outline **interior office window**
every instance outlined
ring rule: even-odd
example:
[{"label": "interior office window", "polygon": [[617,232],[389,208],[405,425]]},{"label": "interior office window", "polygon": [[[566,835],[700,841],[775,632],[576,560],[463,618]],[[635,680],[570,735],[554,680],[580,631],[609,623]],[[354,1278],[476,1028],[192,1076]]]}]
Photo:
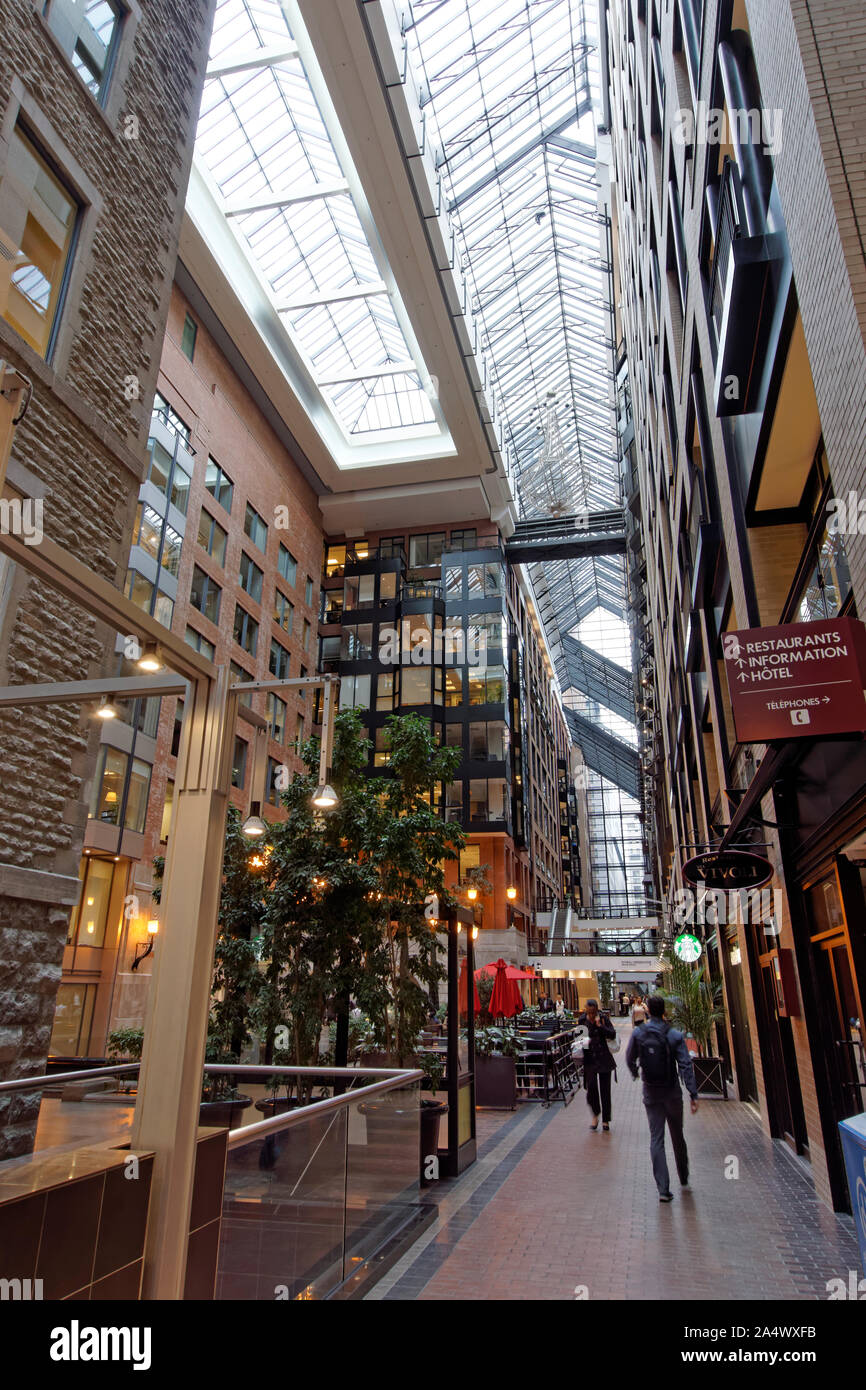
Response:
[{"label": "interior office window", "polygon": [[279,574],[290,584],[294,585],[296,580],[297,566],[297,562],[295,558],[286,547],[280,544],[278,552],[277,567]]},{"label": "interior office window", "polygon": [[245,785],[248,750],[248,744],[246,740],[236,736],[234,742],[232,765],[231,785],[236,788],[243,789]]},{"label": "interior office window", "polygon": [[487,816],[489,821],[505,821],[507,811],[507,782],[503,779],[488,779],[487,784]]},{"label": "interior office window", "polygon": [[156,738],[158,730],[161,702],[158,697],[151,697],[144,700],[140,710],[138,727],[140,733],[149,738]]},{"label": "interior office window", "polygon": [[265,551],[267,543],[267,525],[255,509],[247,502],[246,506],[244,528],[246,534],[260,550]]},{"label": "interior office window", "polygon": [[152,770],[151,765],[137,758],[132,759],[123,824],[125,829],[140,833],[144,831],[148,797]]},{"label": "interior office window", "polygon": [[379,599],[380,605],[384,605],[392,603],[396,600],[397,594],[397,581],[398,577],[396,572],[386,572],[379,575]]},{"label": "interior office window", "polygon": [[373,624],[364,623],[344,627],[342,635],[341,654],[342,660],[366,660],[373,656]]},{"label": "interior office window", "polygon": [[171,480],[171,491],[170,500],[173,506],[183,515],[187,513],[191,483],[190,476],[177,459],[175,460]]},{"label": "interior office window", "polygon": [[167,497],[172,464],[172,458],[160,442],[152,439],[150,449],[150,459],[147,478],[162,495]]},{"label": "interior office window", "polygon": [[118,821],[129,756],[104,744],[100,751],[91,797],[90,818],[96,819],[108,824],[118,825]]},{"label": "interior office window", "polygon": [[330,545],[326,548],[325,561],[325,573],[328,578],[337,577],[342,573],[346,560],[347,548],[345,544],[339,545]]},{"label": "interior office window", "polygon": [[354,708],[365,709],[370,709],[372,679],[370,675],[343,676],[340,685],[340,698],[339,705],[340,709]]},{"label": "interior office window", "polygon": [[463,747],[463,727],[462,723],[450,723],[445,726],[445,742],[447,747]]},{"label": "interior office window", "polygon": [[268,803],[275,806],[279,805],[281,794],[276,785],[276,778],[281,765],[277,760],[269,756],[267,760],[266,781],[265,798]]},{"label": "interior office window", "polygon": [[324,665],[325,662],[332,663],[340,660],[341,641],[339,636],[335,635],[322,638],[320,645],[320,653],[321,661]]},{"label": "interior office window", "polygon": [[58,986],[49,1050],[52,1055],[67,1057],[87,1057],[90,1049],[90,1037],[97,990],[97,984],[73,984],[65,983]]},{"label": "interior office window", "polygon": [[290,672],[290,652],[275,639],[271,639],[269,662],[269,670],[276,679],[288,679]]},{"label": "interior office window", "polygon": [[395,689],[395,679],[394,672],[380,674],[377,678],[377,686],[376,707],[377,711],[392,711],[394,707]]},{"label": "interior office window", "polygon": [[463,689],[463,678],[461,669],[450,668],[445,671],[445,705],[452,707],[462,705]]},{"label": "interior office window", "polygon": [[167,595],[157,592],[154,600],[154,584],[138,571],[131,569],[127,571],[123,592],[139,607],[149,613],[153,610],[153,615],[163,626],[170,627],[173,617],[174,601]]},{"label": "interior office window", "polygon": [[505,674],[502,667],[494,667],[484,668],[478,667],[468,669],[469,704],[503,703],[505,698]]},{"label": "interior office window", "polygon": [[208,659],[213,661],[215,654],[215,645],[211,642],[195,629],[188,625],[185,630],[184,639],[190,646]]},{"label": "interior office window", "polygon": [[[177,757],[179,751],[183,722],[185,705],[182,698],[178,698],[176,703],[172,735],[172,741],[170,747],[171,756]],[[194,630],[188,628],[186,632],[190,632]]]},{"label": "interior office window", "polygon": [[470,565],[467,572],[468,588],[468,594],[470,598],[499,596],[502,591],[502,566],[493,562],[480,565]]},{"label": "interior office window", "polygon": [[446,540],[446,536],[444,532],[424,534],[410,537],[409,544],[409,564],[413,567],[422,567],[435,565],[440,563]]},{"label": "interior office window", "polygon": [[385,727],[380,727],[375,730],[374,767],[383,767],[388,765],[390,761],[391,737],[391,730]]},{"label": "interior office window", "polygon": [[303,623],[303,647],[305,651],[309,651],[311,632],[311,625],[309,621],[305,619]]},{"label": "interior office window", "polygon": [[[299,669],[299,675],[301,679],[306,678],[308,674],[307,666],[301,665]],[[298,695],[301,700],[306,700],[306,690],[302,687],[298,692]],[[317,695],[321,696],[321,690]],[[321,722],[318,719],[314,722]]]},{"label": "interior office window", "polygon": [[431,671],[429,667],[423,667],[418,669],[403,668],[401,673],[400,704],[412,706],[432,703],[431,696]]},{"label": "interior office window", "polygon": [[297,715],[294,742],[294,751],[297,757],[302,757],[305,738],[304,719],[302,715]]},{"label": "interior office window", "polygon": [[[376,575],[350,576],[345,578],[343,601],[344,611],[350,611],[360,607],[373,606],[375,598],[375,585]],[[311,602],[311,596],[306,602]]]},{"label": "interior office window", "polygon": [[[233,684],[249,682],[256,677],[246,670],[233,660],[230,663],[230,672]],[[239,693],[238,699],[240,704],[251,706],[252,702],[252,692]]]},{"label": "interior office window", "polygon": [[259,625],[252,617],[240,604],[236,604],[233,631],[234,641],[251,656],[255,657],[257,650],[258,629]]},{"label": "interior office window", "polygon": [[198,534],[198,544],[222,567],[225,562],[227,533],[204,507],[202,508],[199,519]]},{"label": "interior office window", "polygon": [[88,857],[84,861],[81,872],[82,885],[78,905],[71,911],[66,943],[99,947],[103,947],[110,903],[114,872],[114,861]]},{"label": "interior office window", "polygon": [[49,27],[70,59],[78,75],[94,97],[101,103],[105,98],[120,34],[124,12],[117,0],[44,0],[43,12]]},{"label": "interior office window", "polygon": [[206,466],[205,485],[206,489],[227,512],[231,512],[233,497],[233,482],[217,462],[210,456]]},{"label": "interior office window", "polygon": [[267,701],[267,715],[269,726],[269,737],[280,744],[284,743],[286,731],[287,706],[285,702],[272,692],[270,692]]},{"label": "interior office window", "polygon": [[447,785],[445,792],[445,821],[461,821],[463,814],[463,781],[456,781]]},{"label": "interior office window", "polygon": [[170,574],[176,578],[179,572],[183,537],[171,527],[166,525],[164,529],[163,544],[161,559],[161,566]]},{"label": "interior office window", "polygon": [[305,601],[308,606],[312,607],[313,601],[313,579],[307,576],[305,583]]},{"label": "interior office window", "polygon": [[187,446],[189,445],[191,432],[190,428],[165,397],[156,391],[154,398],[153,415],[162,419],[172,433],[180,437]]},{"label": "interior office window", "polygon": [[160,842],[165,843],[169,837],[172,816],[174,799],[174,792],[175,782],[168,778],[166,784],[160,831]]},{"label": "interior office window", "polygon": [[242,550],[240,560],[239,585],[250,597],[256,604],[261,602],[263,582],[263,570]]},{"label": "interior office window", "polygon": [[274,615],[274,620],[288,635],[292,632],[294,609],[290,601],[278,588],[275,592]]},{"label": "interior office window", "polygon": [[378,553],[380,558],[389,558],[398,557],[402,554],[405,544],[405,539],[402,535],[380,539],[378,546]]},{"label": "interior office window", "polygon": [[445,591],[446,599],[458,599],[462,596],[463,584],[463,569],[461,565],[447,565],[445,571]]},{"label": "interior office window", "polygon": [[465,528],[457,530],[452,530],[450,534],[450,548],[456,550],[468,550],[476,548],[477,544],[477,532],[476,528]]},{"label": "interior office window", "polygon": [[142,548],[155,562],[158,558],[163,524],[163,518],[152,508],[139,502],[137,510],[132,539],[132,543]]},{"label": "interior office window", "polygon": [[186,313],[184,323],[181,340],[181,350],[191,363],[193,361],[197,334],[197,325],[189,313]]},{"label": "interior office window", "polygon": [[212,622],[218,624],[222,590],[220,586],[196,565],[193,570],[190,597],[190,604]]},{"label": "interior office window", "polygon": [[39,355],[47,359],[52,347],[80,209],[78,202],[18,125],[11,134],[6,166],[0,186],[0,263],[4,267],[0,284],[0,302],[4,318]]}]

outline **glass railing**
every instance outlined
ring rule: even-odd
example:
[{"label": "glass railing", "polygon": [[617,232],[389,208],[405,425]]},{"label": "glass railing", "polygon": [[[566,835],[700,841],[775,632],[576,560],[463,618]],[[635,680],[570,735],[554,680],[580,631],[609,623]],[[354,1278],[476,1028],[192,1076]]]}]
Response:
[{"label": "glass railing", "polygon": [[421,1150],[419,1072],[279,1068],[280,1075],[302,1081],[306,1073],[320,1081],[348,1082],[348,1091],[231,1132],[226,1167],[216,1294],[217,1299],[316,1301],[351,1289],[353,1275],[360,1280],[363,1268],[389,1240],[410,1227],[417,1216]]},{"label": "glass railing", "polygon": [[129,1142],[136,1097],[138,1063],[73,1070],[74,1062],[68,1071],[56,1071],[53,1075],[0,1083],[0,1176],[13,1168],[89,1146],[109,1144],[119,1146]]}]

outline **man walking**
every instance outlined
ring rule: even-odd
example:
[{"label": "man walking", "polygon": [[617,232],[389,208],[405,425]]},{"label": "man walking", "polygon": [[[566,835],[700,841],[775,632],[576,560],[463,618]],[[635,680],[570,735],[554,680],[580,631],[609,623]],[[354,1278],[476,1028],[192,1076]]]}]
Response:
[{"label": "man walking", "polygon": [[692,1062],[682,1032],[671,1028],[664,1018],[665,1002],[663,995],[655,994],[648,1001],[650,1018],[633,1031],[626,1052],[626,1063],[634,1078],[640,1073],[643,1081],[643,1098],[650,1129],[651,1160],[660,1201],[666,1203],[673,1200],[665,1148],[665,1124],[669,1128],[678,1175],[682,1186],[688,1188],[689,1178],[688,1152],[683,1132],[683,1101],[680,1078],[690,1094],[692,1114],[698,1110],[697,1087]]}]

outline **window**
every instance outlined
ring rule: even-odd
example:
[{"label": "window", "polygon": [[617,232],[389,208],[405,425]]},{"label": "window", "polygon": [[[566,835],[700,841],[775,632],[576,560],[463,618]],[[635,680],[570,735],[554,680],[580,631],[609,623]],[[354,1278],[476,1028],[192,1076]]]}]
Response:
[{"label": "window", "polygon": [[117,825],[119,816],[128,760],[127,755],[104,745],[100,751],[90,804],[90,817],[109,824]]},{"label": "window", "polygon": [[132,544],[141,547],[154,561],[158,559],[163,521],[162,517],[152,508],[139,503],[137,510],[132,539]]},{"label": "window", "polygon": [[174,797],[174,792],[175,782],[168,778],[166,784],[160,832],[160,842],[165,843],[168,839],[172,816]]},{"label": "window", "polygon": [[430,667],[416,669],[402,669],[400,704],[410,706],[431,703],[431,674]]},{"label": "window", "polygon": [[185,446],[189,446],[191,433],[190,428],[183,420],[167,400],[160,393],[155,392],[152,415],[162,420],[171,432],[182,440]]},{"label": "window", "polygon": [[293,605],[283,593],[277,589],[275,593],[274,620],[289,636],[292,631],[294,610]]},{"label": "window", "polygon": [[79,211],[79,205],[19,126],[11,134],[6,166],[0,186],[0,251],[3,267],[3,317],[40,356],[48,359],[53,343]]},{"label": "window", "polygon": [[308,620],[304,619],[303,626],[303,647],[305,651],[309,651],[311,632],[311,625]]},{"label": "window", "polygon": [[181,350],[191,363],[193,361],[197,334],[197,325],[188,312],[185,317],[181,340]]},{"label": "window", "polygon": [[[232,680],[232,684],[245,683],[255,679],[254,675],[247,671],[236,662],[232,660],[230,663],[230,672]],[[252,692],[247,691],[238,695],[239,703],[250,707],[252,703]]]},{"label": "window", "polygon": [[275,806],[279,805],[281,793],[275,783],[283,765],[269,755],[267,761],[265,799],[268,803]]},{"label": "window", "polygon": [[127,573],[124,585],[124,593],[140,608],[154,616],[163,626],[170,627],[173,617],[174,602],[168,595],[155,591],[154,584],[138,571],[130,569]]},{"label": "window", "polygon": [[458,669],[450,668],[445,671],[445,704],[447,708],[462,705],[463,683],[462,672]]},{"label": "window", "polygon": [[296,720],[296,727],[293,745],[294,751],[298,757],[302,757],[305,736],[304,723],[304,719],[302,715],[297,715]]},{"label": "window", "polygon": [[42,7],[49,27],[70,59],[78,75],[94,97],[101,103],[106,94],[122,23],[123,12],[116,0],[48,0]]},{"label": "window", "polygon": [[183,537],[171,527],[166,525],[164,529],[161,565],[169,574],[176,578],[179,572]]},{"label": "window", "polygon": [[439,564],[445,544],[446,536],[444,532],[412,536],[409,541],[409,564],[413,567],[425,567]]},{"label": "window", "polygon": [[446,786],[445,799],[445,821],[461,821],[463,814],[463,784],[460,780]]},{"label": "window", "polygon": [[148,480],[163,496],[168,497],[169,481],[172,465],[172,457],[158,441],[154,440],[151,445]]},{"label": "window", "polygon": [[502,567],[498,564],[487,563],[479,565],[470,565],[468,569],[468,598],[499,596],[502,591]]},{"label": "window", "polygon": [[234,742],[232,765],[231,786],[242,790],[245,786],[248,749],[248,744],[246,740],[236,736]]},{"label": "window", "polygon": [[80,873],[82,883],[78,904],[71,912],[66,943],[99,948],[103,946],[109,911],[114,873],[114,861],[87,856],[82,863]]},{"label": "window", "polygon": [[211,515],[206,509],[202,508],[199,519],[198,536],[198,543],[214,560],[219,566],[224,566],[226,550],[227,533]]},{"label": "window", "polygon": [[213,458],[209,458],[206,468],[205,483],[206,489],[227,512],[231,512],[233,496],[233,482]]},{"label": "window", "polygon": [[340,692],[339,709],[351,708],[369,709],[371,697],[371,685],[372,679],[370,675],[344,676],[340,684]]},{"label": "window", "polygon": [[383,767],[388,765],[390,761],[391,735],[390,729],[386,727],[380,727],[375,730],[374,767]]},{"label": "window", "polygon": [[269,725],[269,737],[280,744],[284,743],[286,731],[287,704],[273,692],[269,692],[267,702],[267,717]]},{"label": "window", "polygon": [[263,572],[246,553],[242,551],[240,560],[239,585],[250,597],[256,603],[261,603],[263,580]]},{"label": "window", "polygon": [[376,708],[380,711],[392,711],[394,707],[395,683],[395,677],[393,673],[385,673],[379,675],[377,679],[377,691]]},{"label": "window", "polygon": [[464,528],[459,530],[452,530],[450,534],[450,548],[453,550],[469,550],[477,547],[477,532],[476,528]]},{"label": "window", "polygon": [[246,534],[260,550],[265,551],[267,544],[267,525],[248,501],[246,505],[244,528]]},{"label": "window", "polygon": [[463,570],[461,565],[451,565],[446,566],[445,573],[445,593],[446,599],[458,600],[462,597],[463,583]]},{"label": "window", "polygon": [[290,652],[275,639],[271,639],[269,669],[272,675],[277,679],[288,679],[290,672]]},{"label": "window", "polygon": [[463,727],[462,723],[453,723],[445,725],[445,742],[447,747],[458,747],[462,749],[463,745]]},{"label": "window", "polygon": [[191,482],[190,476],[175,458],[171,481],[171,488],[170,501],[184,517],[187,512]]},{"label": "window", "polygon": [[381,574],[379,580],[379,599],[380,605],[385,605],[395,602],[397,595],[397,576],[396,572],[387,572]]},{"label": "window", "polygon": [[193,570],[193,575],[190,594],[190,604],[214,624],[218,623],[222,589],[207,574],[196,565]]},{"label": "window", "polygon": [[140,759],[134,758],[132,762],[123,823],[125,829],[140,833],[144,832],[152,766]]},{"label": "window", "polygon": [[328,578],[339,576],[342,572],[345,565],[347,549],[346,544],[340,545],[331,545],[327,547],[325,557],[325,573]]},{"label": "window", "polygon": [[470,668],[468,672],[469,702],[474,705],[490,703],[502,704],[505,699],[505,677],[503,667],[491,667],[489,668]]},{"label": "window", "polygon": [[378,546],[378,553],[380,558],[389,558],[400,557],[404,551],[405,539],[402,535],[380,539]]},{"label": "window", "polygon": [[258,624],[252,617],[241,605],[236,604],[233,631],[234,641],[251,656],[255,657],[257,650]]},{"label": "window", "polygon": [[469,758],[474,761],[502,761],[507,756],[508,740],[508,729],[503,721],[493,721],[485,723],[471,723],[469,727]]},{"label": "window", "polygon": [[191,626],[187,626],[184,636],[184,640],[195,650],[210,660],[213,660],[215,655],[215,645],[207,639]]},{"label": "window", "polygon": [[305,603],[311,608],[313,604],[313,579],[307,576],[305,583]]},{"label": "window", "polygon": [[374,605],[375,591],[375,574],[359,576],[347,576],[344,582],[343,611],[352,611],[360,607],[368,607]]},{"label": "window", "polygon": [[365,623],[344,627],[342,634],[341,656],[343,660],[365,660],[373,657],[373,625]]},{"label": "window", "polygon": [[278,552],[277,568],[280,575],[290,584],[294,585],[296,580],[297,566],[297,562],[295,558],[286,547],[280,544]]},{"label": "window", "polygon": [[[179,698],[176,703],[170,750],[171,756],[177,757],[179,752],[180,743],[182,732],[184,713],[185,708],[183,699]],[[187,633],[194,631],[188,628]]]}]

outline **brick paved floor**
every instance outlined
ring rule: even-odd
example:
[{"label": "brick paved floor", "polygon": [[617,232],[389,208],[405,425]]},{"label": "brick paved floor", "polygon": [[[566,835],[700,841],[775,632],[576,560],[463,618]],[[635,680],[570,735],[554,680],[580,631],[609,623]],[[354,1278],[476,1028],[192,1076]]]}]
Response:
[{"label": "brick paved floor", "polygon": [[649,1162],[648,1129],[637,1083],[632,1082],[620,1054],[611,1133],[591,1133],[584,1091],[567,1108],[523,1106],[513,1115],[479,1115],[479,1161],[458,1179],[434,1189],[439,1220],[367,1296],[375,1300],[573,1300],[580,1285],[589,1299],[826,1299],[826,1281],[860,1268],[851,1218],[837,1216],[818,1203],[803,1165],[765,1136],[752,1109],[735,1101],[703,1101],[697,1116],[686,1115],[686,1133],[691,1157],[692,1191],[681,1192],[674,1177],[675,1201],[660,1205]]}]

